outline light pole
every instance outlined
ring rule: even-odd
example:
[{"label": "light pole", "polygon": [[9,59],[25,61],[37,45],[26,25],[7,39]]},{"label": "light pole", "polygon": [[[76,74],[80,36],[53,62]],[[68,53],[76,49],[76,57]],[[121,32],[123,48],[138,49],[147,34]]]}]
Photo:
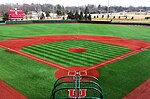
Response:
[{"label": "light pole", "polygon": [[109,0],[108,1],[108,5],[107,9],[108,7],[107,12],[107,22],[108,20],[110,8],[109,6],[110,6]]},{"label": "light pole", "polygon": [[52,0],[53,10],[52,8],[53,12],[52,10],[53,13],[53,15],[52,19],[54,19],[54,0]]}]

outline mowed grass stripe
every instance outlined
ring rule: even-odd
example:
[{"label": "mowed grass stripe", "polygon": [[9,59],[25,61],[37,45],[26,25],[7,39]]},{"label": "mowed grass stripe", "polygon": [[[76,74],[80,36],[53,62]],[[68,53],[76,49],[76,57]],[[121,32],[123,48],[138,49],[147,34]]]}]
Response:
[{"label": "mowed grass stripe", "polygon": [[[117,46],[105,44],[97,42],[90,41],[84,40],[67,40],[63,41],[57,42],[52,43],[42,44],[32,46],[28,46],[22,49],[22,51],[30,51],[31,55],[33,52],[35,56],[36,54],[34,53],[40,53],[40,56],[39,54],[37,55],[41,57],[39,58],[45,58],[44,56],[46,56],[46,60],[47,59],[53,62],[55,62],[62,65],[69,66],[73,66],[77,65],[82,66],[90,66],[96,64],[97,64],[106,60],[108,60],[117,56],[119,56],[130,51],[128,48]],[[79,53],[69,52],[68,49],[71,48],[81,48],[79,47],[86,48],[87,50],[88,51],[83,53]],[[60,61],[56,62],[58,61],[56,60],[62,60]],[[32,49],[32,53],[31,51]],[[29,49],[31,50],[28,50]]]},{"label": "mowed grass stripe", "polygon": [[[81,57],[79,62],[78,59],[76,61],[72,59],[71,61],[71,58],[64,57],[63,55],[60,55],[56,53],[49,53],[52,55],[48,55],[50,54],[44,51],[44,53],[41,51],[43,50],[35,49],[30,48],[29,50],[26,49],[29,49],[27,48],[25,49],[24,50],[28,52],[29,51],[30,51],[30,54],[32,54],[31,49],[33,52],[34,53],[39,53],[41,54],[37,56],[40,56],[42,58],[47,58],[47,59],[52,61],[55,60],[54,62],[57,62],[55,61],[62,59],[60,60],[64,60],[60,62],[60,61],[58,62],[62,65],[67,64],[67,65],[71,63],[70,62],[74,64],[80,64],[82,66],[87,65],[88,67],[88,64],[93,64],[93,61],[87,61],[81,59]],[[66,60],[68,61],[65,61]]]},{"label": "mowed grass stripe", "polygon": [[[86,52],[81,54],[81,53],[79,54],[79,53],[68,52],[68,51],[66,52],[65,48],[64,50],[63,49],[60,49],[61,47],[55,48],[55,47],[51,47],[49,48],[49,46],[42,45],[42,47],[39,46],[34,46],[34,47],[38,47],[48,51],[53,51],[53,52],[60,53],[60,54],[68,53],[66,54],[68,57],[75,57],[75,56],[78,56],[80,58],[80,57],[89,58],[91,59],[91,56],[94,60],[97,60],[97,59],[94,58],[96,56],[92,57],[93,56],[92,54]],[[85,56],[85,55],[89,55],[89,56]],[[43,48],[43,46],[45,47]],[[102,59],[101,61],[103,61]],[[70,54],[70,53],[72,53]],[[51,49],[50,49],[51,48]],[[59,51],[59,52],[58,51]],[[72,55],[71,55],[72,54]],[[99,60],[98,60],[99,61]]]},{"label": "mowed grass stripe", "polygon": [[[70,57],[77,56],[80,58],[80,57],[87,58],[90,60],[92,59],[93,60],[97,60],[97,59],[99,60],[97,61],[103,62],[101,61],[107,60],[104,58],[106,56],[107,57],[111,57],[109,58],[108,59],[112,58],[112,56],[102,53],[99,53],[99,55],[101,57],[98,58],[98,56],[97,55],[98,53],[93,53],[92,52],[90,53],[86,52],[81,54],[77,53],[70,52],[70,53],[67,52],[61,49],[61,46],[60,49],[53,48],[54,50],[54,52],[55,50],[57,54],[59,50],[59,53],[68,53],[70,55],[72,56]],[[97,57],[96,59],[95,57]],[[45,45],[45,47],[46,47],[46,46]],[[48,46],[47,45],[47,47],[48,47]],[[58,48],[59,48],[59,47],[58,46]],[[103,57],[102,57],[102,56],[103,56]]]},{"label": "mowed grass stripe", "polygon": [[[44,47],[44,48],[41,46],[33,46],[37,48],[37,49],[40,48],[38,49],[43,49],[45,53],[46,51],[48,54],[52,54],[50,52],[56,53],[60,55],[63,55],[69,58],[75,58],[83,60],[81,59],[84,58],[91,59],[91,56],[85,56],[83,55],[87,53],[78,54],[80,53],[73,53],[69,54],[71,53],[67,51],[67,53],[65,50],[54,48],[50,48]],[[95,59],[97,58],[92,57],[94,61],[95,60],[100,61],[100,60]],[[70,55],[73,54],[75,55]],[[83,61],[85,61],[84,59]],[[103,61],[102,59],[101,61]],[[35,48],[35,50],[36,50],[36,49]]]},{"label": "mowed grass stripe", "polygon": [[[129,49],[126,47],[118,46],[112,45],[114,44],[109,44],[98,42],[87,40],[63,40],[65,41],[57,42],[59,43],[55,42],[56,44],[54,45],[60,44],[64,43],[62,44],[68,44],[68,46],[77,45],[78,45],[80,44],[78,43],[83,44],[79,46],[85,45],[88,46],[89,46],[89,44],[90,42],[90,45],[95,46],[101,46],[102,45],[107,47],[111,47],[111,46],[115,48],[115,47],[120,48]],[[49,44],[51,43],[46,43]],[[98,44],[99,44],[100,45],[98,45]]]},{"label": "mowed grass stripe", "polygon": [[[94,50],[91,50],[90,55],[91,57],[93,53],[93,55],[97,54],[95,55],[100,54],[98,55],[103,56],[110,57],[108,59],[115,57],[112,55],[115,54],[113,55],[118,56],[122,54],[127,53],[129,51],[123,52],[114,52],[116,51],[107,52],[105,52],[109,50],[101,51],[97,51],[97,53],[95,49],[95,51],[96,53],[91,52]],[[64,48],[64,49],[66,48],[57,46],[50,47],[47,45],[41,45],[39,46],[43,46],[55,49],[55,48],[56,47],[60,49],[56,49],[57,50],[64,51],[60,48]],[[87,52],[84,54],[89,54]],[[100,57],[101,60],[103,57]],[[88,57],[87,55],[86,57]],[[104,60],[106,60],[105,58]],[[66,49],[66,50],[67,50],[68,49]],[[88,50],[89,50],[89,49],[88,48]],[[81,53],[81,55],[82,55],[82,54]]]},{"label": "mowed grass stripe", "polygon": [[[56,62],[65,66],[67,66],[69,63],[65,62],[67,61],[62,60],[58,60],[59,57],[55,56],[56,55],[52,56],[42,53],[38,53],[40,52],[30,49],[24,49],[26,52],[39,57],[41,58],[48,59],[48,60],[51,59],[51,61]],[[71,61],[70,61],[70,63],[74,63]]]},{"label": "mowed grass stripe", "polygon": [[[117,53],[119,54],[124,52],[128,52],[129,50],[126,50],[126,51],[121,51],[121,49],[115,49],[115,51],[114,50],[112,51],[112,48],[105,49],[104,51],[102,47],[100,50],[98,48],[95,50],[91,48],[87,47],[88,52],[90,50],[93,51],[94,50],[94,51],[99,51],[100,53],[103,53],[104,52],[105,55],[105,51],[107,51],[108,53],[113,53],[115,54]],[[38,46],[48,47],[48,48],[57,49],[57,50],[61,50],[62,52],[63,50],[69,50],[64,46],[62,47],[62,46],[37,45]],[[64,49],[62,50],[62,49]],[[59,48],[59,49],[58,49]],[[110,50],[111,49],[111,50]],[[119,50],[119,51],[118,50]],[[101,51],[101,52],[100,52]]]},{"label": "mowed grass stripe", "polygon": [[[110,48],[101,46],[99,47],[95,46],[91,47],[93,46],[79,46],[78,48],[82,47],[81,48],[83,47],[88,49],[89,51],[91,49],[96,51],[96,50],[100,51],[104,51],[103,52],[107,50],[109,52],[113,52],[111,53],[115,52],[113,53],[117,52],[115,53],[120,53],[130,51],[130,49],[117,48],[116,46],[116,48],[112,47],[108,47]],[[54,48],[57,47],[57,48],[59,47],[57,46],[62,46],[60,47],[59,48],[64,49],[66,49],[66,47],[70,48],[66,45],[67,46],[61,45],[39,45],[40,46],[46,46],[50,48]],[[69,47],[72,48],[76,46],[74,46]],[[81,43],[81,45],[82,45],[82,44]],[[114,51],[114,50],[115,50],[116,51]]]},{"label": "mowed grass stripe", "polygon": [[[83,47],[88,46],[95,47],[99,47],[103,46],[103,48],[107,48],[108,50],[108,47],[111,47],[115,49],[116,47],[117,49],[120,48],[123,50],[130,49],[126,47],[119,46],[108,44],[98,42],[88,41],[84,40],[86,41],[82,42],[84,41],[80,42],[82,41],[78,42],[76,39],[76,41],[74,40],[70,40],[74,42],[71,42],[71,43],[66,40],[67,41],[63,41],[56,43],[57,42],[53,43],[48,43],[43,45],[49,45],[54,46],[52,45],[59,46],[61,45],[62,46],[65,45],[69,47],[79,46],[80,47],[80,46]],[[91,42],[92,42],[92,43],[91,44]],[[90,43],[90,44],[89,45],[89,43]],[[64,45],[62,45],[62,44],[63,44]],[[79,44],[80,44],[81,45],[79,45]]]},{"label": "mowed grass stripe", "polygon": [[[94,64],[96,63],[92,60],[91,62],[91,60],[87,61],[87,59],[89,58],[86,57],[84,58],[87,58],[86,61],[83,57],[73,56],[69,55],[69,52],[68,54],[62,53],[56,52],[58,53],[53,52],[53,50],[47,50],[45,49],[41,50],[38,48],[31,48],[33,47],[29,48],[30,49],[32,49],[38,52],[40,52],[51,56],[54,55],[57,57],[61,57],[60,58],[62,57],[64,60],[64,58],[69,60],[67,61],[71,61],[77,64],[79,64],[79,61],[78,60],[82,61],[83,66],[84,65],[90,64]],[[26,47],[26,49],[27,49],[27,48]],[[75,59],[77,60],[74,60]],[[102,59],[102,61],[103,61],[103,60]],[[81,62],[80,63],[81,65]],[[84,62],[84,63],[83,64],[83,62]]]},{"label": "mowed grass stripe", "polygon": [[[76,42],[76,44],[72,43],[68,44],[69,43],[62,43],[64,44],[60,43],[58,44],[54,44],[48,43],[50,44],[45,44],[43,45],[48,45],[56,47],[58,46],[62,46],[62,48],[66,47],[64,45],[68,46],[68,48],[71,47],[79,46],[80,47],[85,47],[92,48],[94,51],[94,49],[98,49],[111,51],[114,50],[112,51],[116,50],[118,52],[123,52],[124,51],[125,52],[131,50],[129,48],[117,46],[113,45],[105,44],[97,42],[93,42],[98,44],[94,46],[91,45],[94,43],[90,43],[90,45],[88,44],[89,42],[85,45],[82,43]],[[108,46],[107,45],[109,45],[109,49]]]}]

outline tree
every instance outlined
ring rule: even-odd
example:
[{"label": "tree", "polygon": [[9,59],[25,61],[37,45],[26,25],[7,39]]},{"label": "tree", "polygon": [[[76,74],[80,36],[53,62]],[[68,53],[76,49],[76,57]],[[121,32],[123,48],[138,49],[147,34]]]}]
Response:
[{"label": "tree", "polygon": [[56,10],[57,15],[62,15],[61,8],[62,10],[61,5],[57,4],[59,5],[56,5],[57,11]]},{"label": "tree", "polygon": [[85,14],[84,19],[87,20],[88,20],[88,18],[87,14]]},{"label": "tree", "polygon": [[133,15],[131,19],[134,19]]},{"label": "tree", "polygon": [[45,19],[45,17],[43,13],[42,13],[40,17],[41,21],[43,19]]},{"label": "tree", "polygon": [[88,20],[91,21],[91,15],[89,13]]},{"label": "tree", "polygon": [[107,18],[109,18],[109,15],[107,15]]},{"label": "tree", "polygon": [[25,13],[26,16],[28,13],[28,11],[23,12]]},{"label": "tree", "polygon": [[46,13],[46,17],[49,17],[50,16],[50,12],[44,12]]},{"label": "tree", "polygon": [[85,14],[89,14],[89,9],[90,8],[86,7],[84,13]]},{"label": "tree", "polygon": [[75,14],[74,16],[72,12],[70,12],[66,14],[68,14],[67,20],[68,19],[75,19]]},{"label": "tree", "polygon": [[26,19],[28,19],[28,16],[25,16]]},{"label": "tree", "polygon": [[101,10],[101,5],[98,5],[98,10]]},{"label": "tree", "polygon": [[30,19],[32,19],[32,15],[30,15]]},{"label": "tree", "polygon": [[64,15],[65,15],[65,8],[62,6],[58,4],[59,5],[56,5],[57,12],[56,10],[57,15],[61,16]]},{"label": "tree", "polygon": [[83,20],[83,12],[81,11],[79,16],[79,20]]},{"label": "tree", "polygon": [[77,11],[76,11],[75,15],[75,19],[78,20],[79,19],[79,15]]},{"label": "tree", "polygon": [[7,12],[3,14],[3,21],[5,21],[9,20],[9,16],[8,12]]}]

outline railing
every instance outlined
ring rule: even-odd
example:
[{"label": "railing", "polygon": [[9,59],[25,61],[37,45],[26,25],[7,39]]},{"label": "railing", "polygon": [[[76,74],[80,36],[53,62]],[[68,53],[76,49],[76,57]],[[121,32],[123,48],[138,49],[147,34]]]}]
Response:
[{"label": "railing", "polygon": [[[100,82],[96,77],[92,76],[65,76],[60,78],[55,82],[54,87],[52,91],[52,95],[51,95],[50,99],[84,99],[82,98],[87,99],[103,99],[102,89],[101,86]],[[68,94],[68,97],[65,96],[65,97],[60,95],[59,92],[63,90],[64,91],[66,91],[62,93],[64,94]],[[93,92],[94,96],[90,96],[87,92]],[[73,86],[62,86],[66,84],[70,84]],[[88,86],[84,86],[84,84],[88,84]]]}]

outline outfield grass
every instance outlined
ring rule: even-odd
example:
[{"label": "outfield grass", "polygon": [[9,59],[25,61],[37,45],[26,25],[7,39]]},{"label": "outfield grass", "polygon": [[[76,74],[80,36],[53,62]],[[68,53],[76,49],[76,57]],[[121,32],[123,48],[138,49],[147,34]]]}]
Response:
[{"label": "outfield grass", "polygon": [[[24,25],[20,25],[14,26],[16,25],[10,26],[0,26],[0,40],[11,39],[9,38],[16,37],[24,37],[33,36],[46,35],[50,35],[67,34],[74,34],[91,35],[99,35],[110,36],[114,36],[126,38],[138,39],[148,41],[150,41],[150,28],[146,28],[135,26],[127,26],[111,25],[93,24],[28,24]],[[11,37],[6,37],[7,36],[13,36]],[[5,37],[1,37],[4,36],[6,36]]]},{"label": "outfield grass", "polygon": [[[0,78],[13,87],[26,96],[30,99],[48,99],[54,83],[55,79],[54,74],[56,70],[56,69],[29,59],[19,55],[0,49]],[[86,24],[30,24],[30,25],[8,26],[0,26],[0,40],[4,40],[13,38],[9,36],[18,37],[36,36],[41,35],[48,35],[69,34],[73,34],[94,35],[116,36],[118,37],[138,39],[148,41],[150,41],[150,28],[143,28],[135,26],[128,26],[108,25]],[[108,65],[97,70],[101,73],[99,80],[100,79],[101,81],[103,90],[104,98],[107,99],[120,99],[124,96],[126,95],[147,79],[150,78],[150,60],[150,49],[145,51],[116,62]]]}]

